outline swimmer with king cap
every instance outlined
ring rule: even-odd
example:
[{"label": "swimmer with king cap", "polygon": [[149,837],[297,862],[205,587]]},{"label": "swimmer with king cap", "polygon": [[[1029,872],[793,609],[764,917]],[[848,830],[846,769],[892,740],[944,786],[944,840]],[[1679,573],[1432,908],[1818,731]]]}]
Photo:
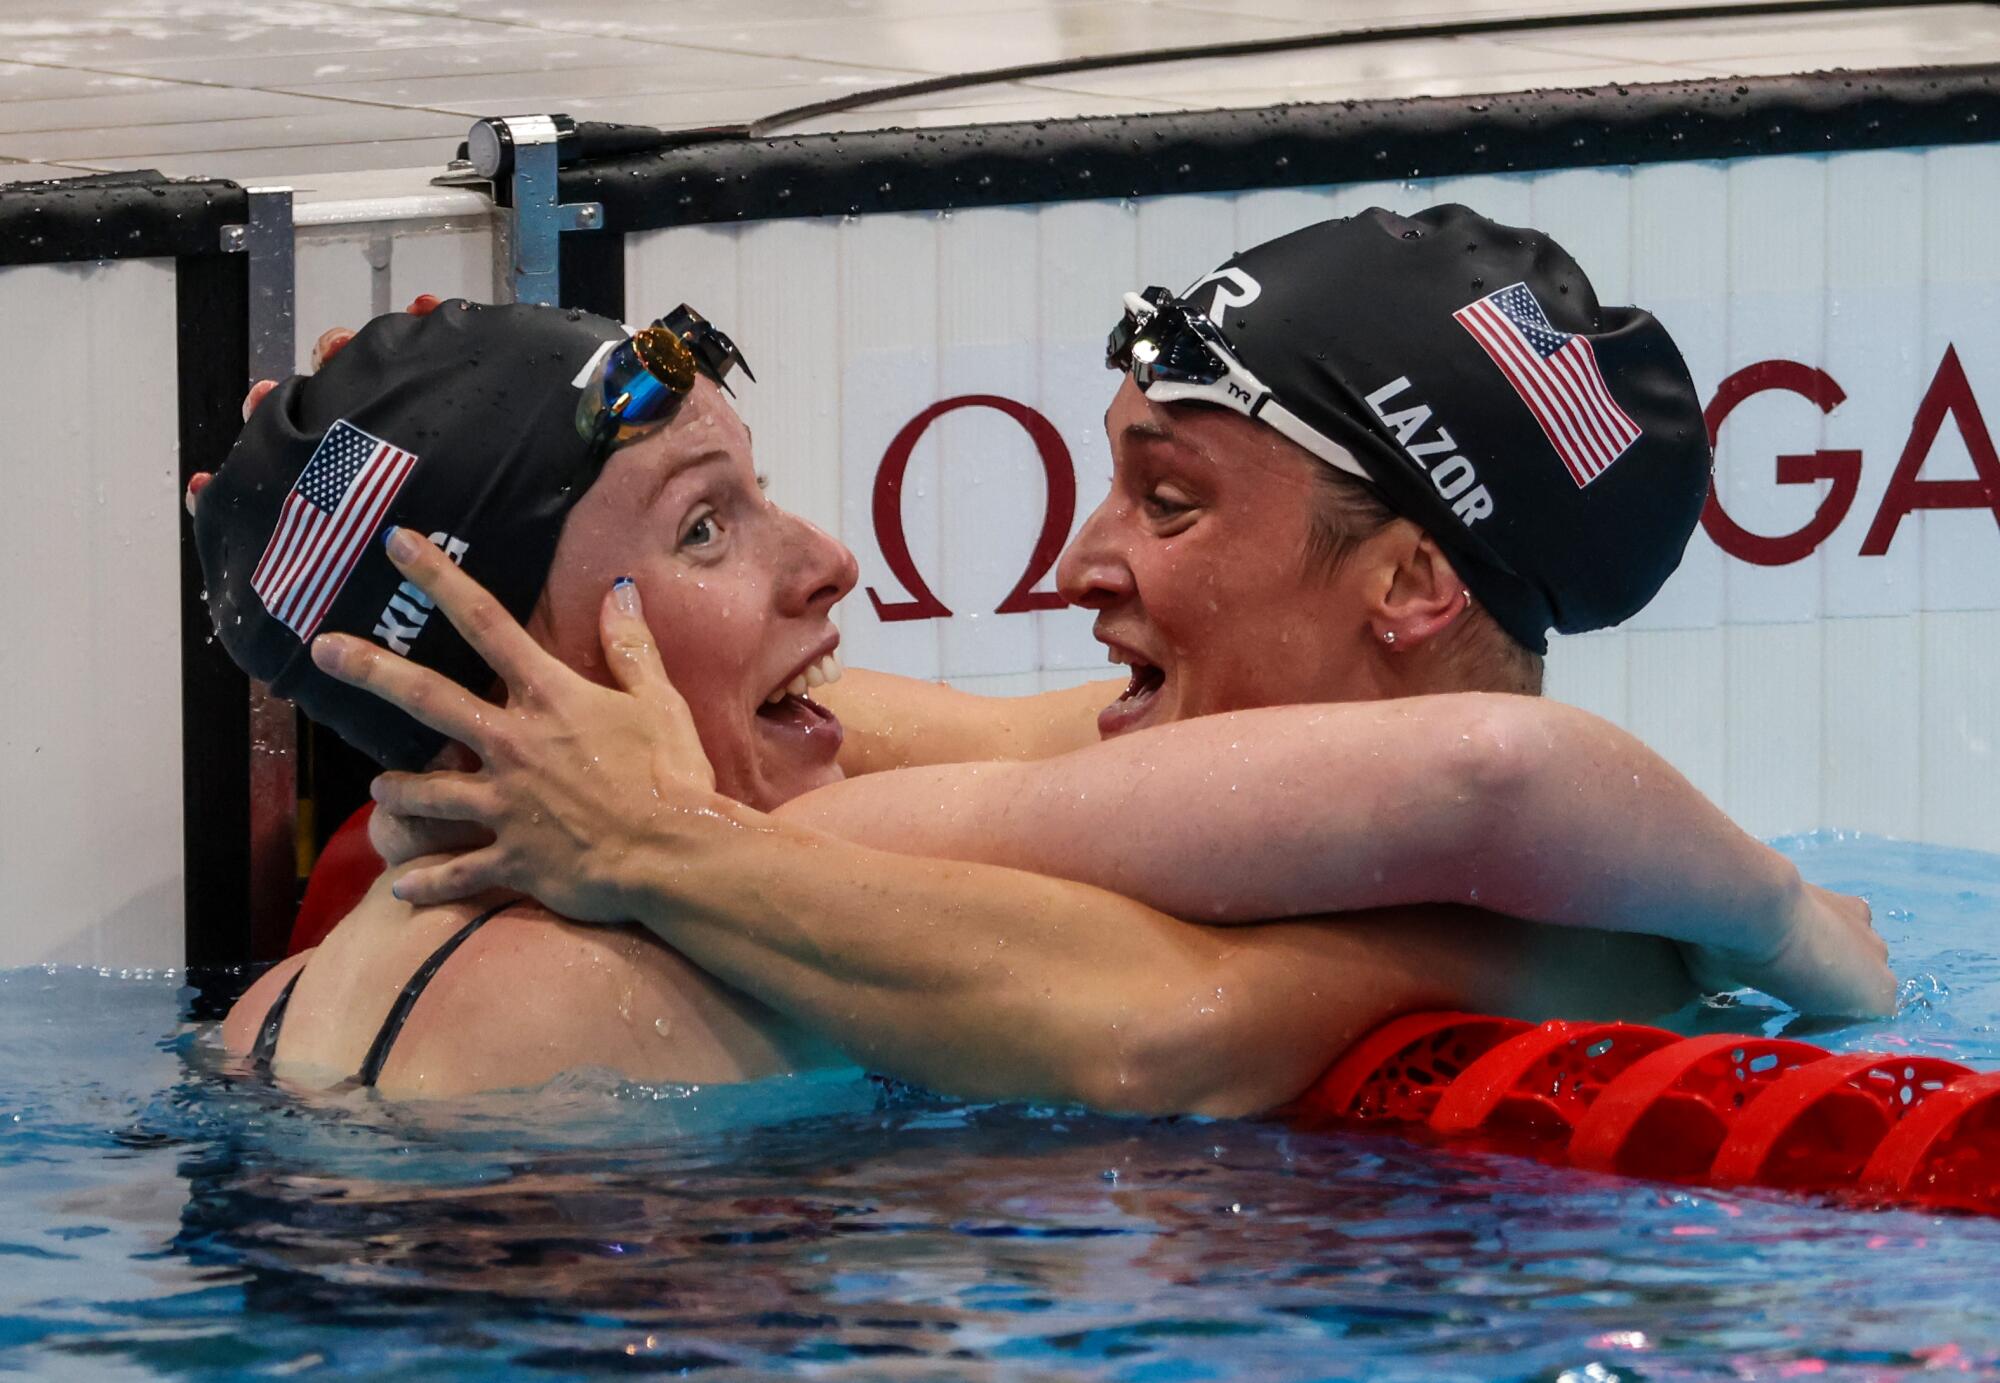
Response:
[{"label": "swimmer with king cap", "polygon": [[[378,1079],[385,1089],[444,1091],[531,1082],[584,1063],[657,1079],[731,1079],[840,1057],[957,1094],[1072,1099],[1116,1109],[1246,1114],[1290,1099],[1371,1025],[1406,1008],[1452,1006],[1540,1017],[1654,1017],[1690,994],[1684,956],[1705,983],[1749,983],[1816,1010],[1884,1012],[1894,987],[1863,904],[1812,888],[1625,733],[1532,692],[1546,630],[1601,627],[1639,608],[1676,565],[1706,488],[1707,450],[1693,389],[1666,333],[1643,311],[1599,308],[1580,270],[1548,239],[1451,208],[1325,223],[1243,253],[1187,295],[1134,294],[1112,343],[1114,488],[1065,554],[1059,578],[1131,681],[1003,704],[875,674],[796,694],[833,639],[825,611],[855,580],[850,556],[759,494],[743,429],[711,374],[693,380],[678,415],[598,456],[573,457],[537,419],[574,413],[586,361],[620,330],[579,313],[458,307],[374,323],[316,379],[290,381],[262,405],[196,516],[222,636],[243,662],[365,746],[462,741],[479,769],[381,779],[385,840],[409,849],[431,817],[496,838],[462,855],[400,863],[317,954],[272,971],[230,1021],[242,1048],[296,976],[276,1069],[338,1077],[359,1065],[411,976],[472,923],[483,889],[530,895],[439,960]],[[478,481],[436,513],[390,502],[398,543],[360,556],[319,627],[271,635],[272,662],[245,656],[230,619],[263,607],[240,574],[274,539],[276,501],[342,420],[409,453]],[[1580,340],[1630,438],[1563,444],[1463,313],[1499,293],[1552,353]],[[396,594],[430,615],[405,654],[368,632]],[[507,530],[500,497],[523,466],[550,468],[524,503],[540,528]],[[438,321],[495,324],[477,341],[428,332]],[[518,322],[553,327],[544,352],[517,349]],[[275,426],[291,448],[284,466],[258,473]],[[485,700],[487,666],[505,685],[505,706]],[[231,557],[214,537],[241,524]]]}]

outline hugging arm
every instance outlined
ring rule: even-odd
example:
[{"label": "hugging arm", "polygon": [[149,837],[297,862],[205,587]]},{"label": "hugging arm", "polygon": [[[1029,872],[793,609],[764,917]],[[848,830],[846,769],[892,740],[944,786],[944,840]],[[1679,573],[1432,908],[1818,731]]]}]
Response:
[{"label": "hugging arm", "polygon": [[1461,693],[1390,701],[1258,709],[1168,724],[1042,761],[940,765],[833,784],[784,805],[776,815],[862,844],[916,854],[1005,865],[1092,883],[1198,921],[1238,922],[1403,904],[1459,902],[1560,925],[1653,933],[1699,944],[1752,943],[1792,906],[1801,881],[1789,861],[1745,834],[1638,740],[1590,714],[1537,698]]},{"label": "hugging arm", "polygon": [[654,852],[631,897],[644,925],[704,969],[833,1040],[865,1067],[964,1097],[1069,1100],[1110,1111],[1238,1116],[1265,1111],[1296,1096],[1356,1040],[1399,1011],[1461,1007],[1522,1017],[1653,1018],[1672,1010],[1693,994],[1670,945],[1655,938],[1566,932],[1450,909],[1397,909],[1332,922],[1305,920],[1250,927],[1211,927],[1182,922],[1132,900],[1082,884],[986,865],[933,860],[867,849],[765,818],[735,850]]},{"label": "hugging arm", "polygon": [[1537,697],[1461,694],[1375,702],[1266,709],[1206,717],[1132,734],[1041,762],[946,765],[835,784],[781,807],[782,817],[879,848],[1022,868],[1091,883],[1183,917],[1226,923],[1424,903],[1462,903],[1555,925],[1666,936],[1694,948],[1687,959],[1711,987],[1756,986],[1803,1007],[1862,1014],[1885,1011],[1894,986],[1864,903],[1807,886],[1789,861],[1746,834],[1639,740],[1593,715]]}]

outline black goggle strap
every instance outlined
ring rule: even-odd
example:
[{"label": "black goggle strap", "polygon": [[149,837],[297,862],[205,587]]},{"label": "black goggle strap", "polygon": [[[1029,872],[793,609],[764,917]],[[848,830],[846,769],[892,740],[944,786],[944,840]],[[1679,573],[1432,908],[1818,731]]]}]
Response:
[{"label": "black goggle strap", "polygon": [[685,303],[654,324],[673,333],[691,352],[697,368],[734,397],[726,378],[732,368],[740,367],[748,379],[755,383],[755,375],[742,353],[733,340]]}]

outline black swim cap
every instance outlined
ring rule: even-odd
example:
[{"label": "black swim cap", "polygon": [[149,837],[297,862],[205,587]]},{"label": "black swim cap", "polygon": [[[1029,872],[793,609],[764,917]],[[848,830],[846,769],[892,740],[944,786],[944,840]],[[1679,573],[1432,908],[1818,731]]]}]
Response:
[{"label": "black swim cap", "polygon": [[1548,628],[1571,634],[1615,625],[1645,606],[1676,568],[1708,494],[1711,455],[1699,399],[1684,362],[1664,327],[1641,308],[1601,306],[1581,268],[1552,239],[1534,230],[1502,226],[1456,204],[1403,217],[1381,209],[1313,225],[1237,254],[1183,296],[1219,328],[1233,353],[1294,415],[1351,449],[1392,507],[1417,522],[1449,552],[1464,581],[1513,638],[1534,652],[1545,652]]},{"label": "black swim cap", "polygon": [[458,633],[399,575],[382,549],[381,534],[391,524],[428,536],[522,620],[539,598],[567,511],[595,479],[601,458],[576,428],[581,377],[606,343],[626,338],[620,323],[577,311],[524,305],[484,306],[454,300],[421,317],[396,313],[372,321],[315,375],[289,378],[257,406],[228,459],[196,504],[195,536],[215,630],[237,665],[387,767],[418,768],[440,749],[444,739],[379,699],[328,678],[312,663],[306,644],[317,633],[342,632],[368,638],[483,694],[494,676]]}]

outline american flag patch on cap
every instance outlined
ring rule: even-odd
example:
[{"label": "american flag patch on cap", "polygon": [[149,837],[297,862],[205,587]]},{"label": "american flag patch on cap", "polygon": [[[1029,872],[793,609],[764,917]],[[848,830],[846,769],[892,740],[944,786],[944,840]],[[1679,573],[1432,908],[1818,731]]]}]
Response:
[{"label": "american flag patch on cap", "polygon": [[391,502],[416,466],[417,457],[340,420],[326,433],[284,501],[276,528],[252,576],[252,588],[270,612],[303,641],[309,640],[366,548],[376,538]]},{"label": "american flag patch on cap", "polygon": [[1586,486],[1626,452],[1643,433],[1611,396],[1588,338],[1555,329],[1526,283],[1518,282],[1475,301],[1452,315],[1470,332],[1525,403],[1579,488]]}]

